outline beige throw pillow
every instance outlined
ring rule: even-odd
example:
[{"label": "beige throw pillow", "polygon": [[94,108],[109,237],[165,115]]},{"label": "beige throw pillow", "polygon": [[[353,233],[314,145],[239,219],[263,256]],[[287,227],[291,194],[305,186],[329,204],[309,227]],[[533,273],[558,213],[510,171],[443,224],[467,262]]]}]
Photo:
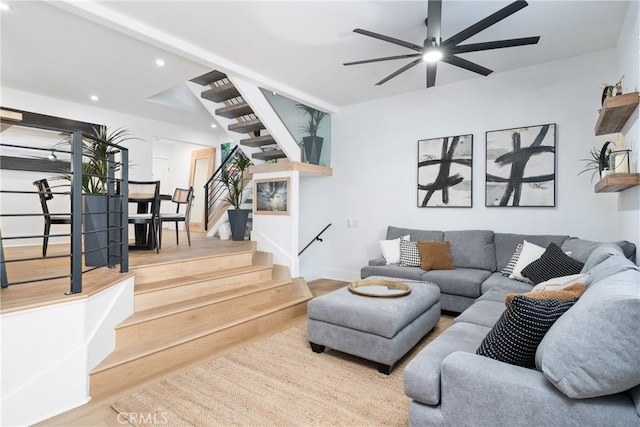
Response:
[{"label": "beige throw pillow", "polygon": [[417,244],[421,262],[421,269],[426,270],[451,270],[456,268],[451,259],[450,246],[450,242],[420,241]]}]

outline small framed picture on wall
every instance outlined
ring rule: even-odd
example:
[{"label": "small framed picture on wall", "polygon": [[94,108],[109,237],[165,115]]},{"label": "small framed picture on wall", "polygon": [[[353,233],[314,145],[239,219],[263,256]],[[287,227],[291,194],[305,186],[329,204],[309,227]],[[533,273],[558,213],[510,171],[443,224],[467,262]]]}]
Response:
[{"label": "small framed picture on wall", "polygon": [[254,180],[253,203],[253,215],[289,215],[289,198],[290,178],[275,178],[273,179],[268,179]]},{"label": "small framed picture on wall", "polygon": [[418,152],[417,173],[418,177],[417,192],[417,207],[472,207],[472,170],[473,136],[472,134],[439,138],[418,140]]},{"label": "small framed picture on wall", "polygon": [[555,163],[556,141],[556,124],[551,124],[540,125],[486,132],[486,182],[485,193],[486,207],[555,207],[556,186]]}]

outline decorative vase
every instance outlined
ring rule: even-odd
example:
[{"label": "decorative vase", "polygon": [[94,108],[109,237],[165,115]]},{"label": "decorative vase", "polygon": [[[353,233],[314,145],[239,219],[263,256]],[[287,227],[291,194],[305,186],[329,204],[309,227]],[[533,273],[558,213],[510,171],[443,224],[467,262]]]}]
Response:
[{"label": "decorative vase", "polygon": [[313,136],[303,137],[304,153],[305,157],[302,161],[314,164],[319,164],[320,156],[322,151],[323,137]]},{"label": "decorative vase", "polygon": [[312,155],[314,137],[310,136],[307,136],[302,138],[303,144],[303,154],[302,152],[303,157],[302,161],[305,162],[310,162],[310,159]]},{"label": "decorative vase", "polygon": [[228,211],[229,223],[231,228],[232,240],[235,241],[243,241],[245,236],[246,229],[248,220],[248,216],[251,210],[247,209],[229,209]]}]

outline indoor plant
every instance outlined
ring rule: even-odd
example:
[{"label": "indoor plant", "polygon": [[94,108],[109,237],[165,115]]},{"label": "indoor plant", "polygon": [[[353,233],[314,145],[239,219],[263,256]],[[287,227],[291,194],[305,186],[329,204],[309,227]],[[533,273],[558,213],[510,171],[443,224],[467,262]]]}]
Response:
[{"label": "indoor plant", "polygon": [[308,122],[300,128],[309,136],[303,137],[301,144],[303,151],[304,161],[314,164],[319,164],[320,156],[322,150],[323,138],[318,136],[317,137],[318,128],[327,114],[327,113],[320,111],[306,105],[297,103],[296,106],[304,111],[303,115],[308,116]]},{"label": "indoor plant", "polygon": [[608,147],[611,142],[608,142],[600,149],[594,147],[590,150],[588,158],[579,160],[585,162],[583,169],[577,175],[590,171],[593,171],[592,176],[592,181],[596,173],[599,173],[599,177],[603,177],[609,173],[610,167],[609,161],[611,152],[612,150]]},{"label": "indoor plant", "polygon": [[225,200],[234,208],[228,210],[228,214],[232,235],[232,240],[237,241],[244,240],[244,237],[250,209],[240,209],[243,200],[243,196],[245,173],[251,165],[251,160],[247,157],[243,155],[238,157],[226,167],[221,170],[219,180],[228,191],[227,195]]}]

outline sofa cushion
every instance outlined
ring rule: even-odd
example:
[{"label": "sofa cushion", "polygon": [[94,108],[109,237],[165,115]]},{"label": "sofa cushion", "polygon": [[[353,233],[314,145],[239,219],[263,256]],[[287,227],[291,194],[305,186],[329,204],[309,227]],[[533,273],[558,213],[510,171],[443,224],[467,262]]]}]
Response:
[{"label": "sofa cushion", "polygon": [[421,263],[420,257],[417,246],[417,242],[408,240],[404,238],[400,238],[400,258],[399,265],[403,267],[419,267]]},{"label": "sofa cushion", "polygon": [[545,248],[539,246],[525,240],[523,244],[523,248],[519,257],[515,265],[512,273],[508,278],[514,279],[528,283],[532,284],[531,280],[527,278],[522,275],[522,270],[530,264],[540,258],[545,251]]},{"label": "sofa cushion", "polygon": [[605,280],[614,275],[627,270],[639,270],[639,267],[629,260],[623,257],[615,256],[607,259],[594,267],[589,271],[589,275],[584,283],[588,288],[594,284],[601,282],[599,281]]},{"label": "sofa cushion", "polygon": [[420,268],[427,271],[430,270],[452,270],[456,268],[451,259],[450,242],[446,241],[442,242],[419,241],[417,245],[421,261]]},{"label": "sofa cushion", "polygon": [[458,268],[455,270],[434,270],[423,272],[422,279],[423,280],[435,283],[440,289],[442,293],[460,295],[470,297],[477,297],[481,295],[480,291],[482,282],[488,278],[492,273],[488,271],[479,269]]},{"label": "sofa cushion", "polygon": [[[495,287],[507,289],[507,292],[515,292],[522,293],[531,291],[533,287],[531,284],[526,283],[522,282],[502,276],[501,272],[497,272],[492,274],[482,283],[481,287],[481,291],[483,295],[491,289]],[[505,299],[503,297],[502,301]]]},{"label": "sofa cushion", "polygon": [[451,326],[419,352],[407,365],[404,370],[404,388],[405,394],[414,400],[429,405],[436,405],[440,402],[441,382],[441,365],[443,360],[452,353],[458,351],[473,353],[491,328],[464,322],[460,322]]},{"label": "sofa cushion", "polygon": [[454,319],[454,323],[461,322],[466,322],[488,327],[490,328],[494,326],[505,310],[504,297],[503,299],[496,302],[487,300],[476,301],[475,303]]},{"label": "sofa cushion", "polygon": [[386,239],[389,240],[399,238],[406,235],[410,235],[410,240],[415,241],[442,241],[444,233],[441,231],[426,230],[422,230],[403,228],[392,226],[387,227],[387,232]]},{"label": "sofa cushion", "polygon": [[[379,243],[382,254],[386,261],[386,264],[395,264],[399,263],[400,259],[400,238],[396,238],[398,239],[384,240],[379,241]],[[403,238],[410,239],[410,235],[407,235]]]},{"label": "sofa cushion", "polygon": [[579,273],[579,274],[557,277],[548,280],[540,283],[535,286],[530,292],[538,292],[548,290],[559,290],[567,287],[572,285],[576,283],[580,283],[584,285],[589,275],[588,273]]},{"label": "sofa cushion", "polygon": [[488,270],[492,272],[496,270],[495,251],[493,240],[494,233],[490,230],[464,230],[460,231],[446,231],[444,234],[444,240],[450,242],[452,259],[456,267]]},{"label": "sofa cushion", "polygon": [[588,272],[595,267],[612,256],[624,256],[622,249],[618,245],[606,243],[598,246],[593,250],[585,262],[581,272],[585,273]]},{"label": "sofa cushion", "polygon": [[477,354],[515,365],[526,367],[534,367],[536,349],[553,323],[576,303],[577,298],[566,300],[540,299],[534,299],[526,296],[518,295],[511,302],[482,342],[476,352]]},{"label": "sofa cushion", "polygon": [[536,285],[547,280],[557,277],[570,275],[580,273],[585,264],[575,259],[564,253],[558,245],[551,243],[546,249],[540,258],[532,262],[521,270],[521,275],[531,280]]},{"label": "sofa cushion", "polygon": [[419,267],[402,267],[398,265],[383,265],[381,266],[366,266],[361,269],[361,278],[364,279],[371,276],[378,276],[395,277],[412,280],[422,280],[422,276],[425,272]]},{"label": "sofa cushion", "polygon": [[534,291],[522,294],[510,293],[505,296],[504,304],[507,305],[517,296],[522,295],[530,298],[539,299],[570,300],[568,299],[578,298],[583,294],[586,288],[584,283],[574,283],[562,289],[557,289]]},{"label": "sofa cushion", "polygon": [[[589,256],[593,250],[603,243],[594,241],[586,240],[574,237],[570,237],[561,245],[562,251],[570,251],[572,257],[582,262],[586,262]],[[611,243],[620,247],[627,258],[635,262],[635,256],[636,248],[634,244],[626,241],[616,241]]]},{"label": "sofa cushion", "polygon": [[[608,395],[627,390],[640,384],[640,358],[637,353],[640,348],[640,334],[638,328],[640,324],[640,271],[636,268],[624,270],[591,284],[577,303],[561,318],[556,322],[540,344],[536,356],[536,366],[543,371],[546,378],[569,398],[588,398]],[[611,258],[600,265],[616,261]],[[627,263],[632,264],[629,260],[616,256]]]},{"label": "sofa cushion", "polygon": [[501,271],[506,266],[516,249],[517,245],[522,243],[526,240],[532,243],[545,248],[552,242],[560,246],[564,243],[568,236],[556,235],[532,235],[501,233],[495,233],[494,238],[494,242],[496,254],[497,271]]},{"label": "sofa cushion", "polygon": [[501,269],[501,274],[506,277],[508,277],[512,274],[516,264],[519,258],[523,248],[523,244],[518,244],[515,251],[514,252],[509,261],[505,267]]}]

